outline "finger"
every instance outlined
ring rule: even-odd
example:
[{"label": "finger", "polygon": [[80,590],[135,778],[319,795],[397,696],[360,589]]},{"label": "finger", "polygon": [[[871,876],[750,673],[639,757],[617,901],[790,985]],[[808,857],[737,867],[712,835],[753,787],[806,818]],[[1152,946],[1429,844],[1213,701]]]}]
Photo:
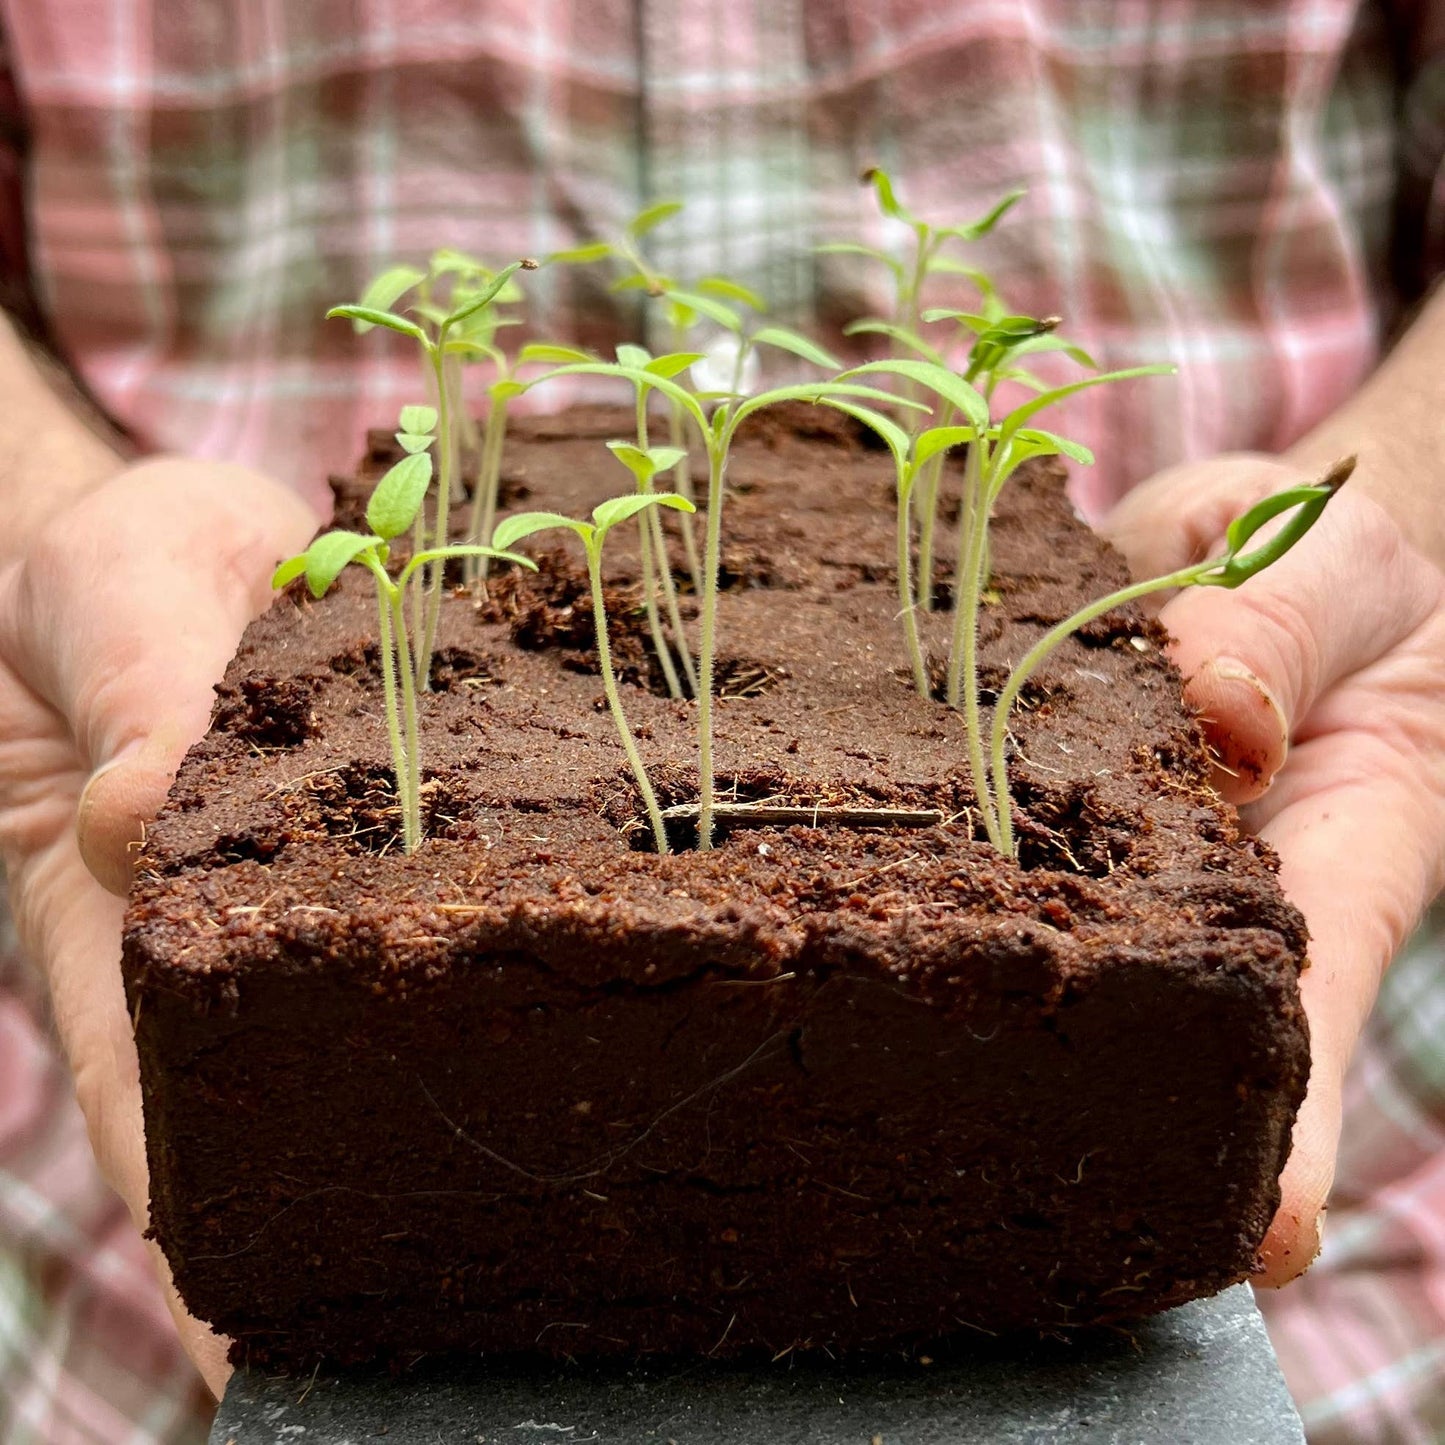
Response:
[{"label": "finger", "polygon": [[[1263,1245],[1261,1283],[1279,1286],[1302,1271],[1316,1254],[1340,1137],[1343,1077],[1387,966],[1442,883],[1440,859],[1445,856],[1445,787],[1438,773],[1422,776],[1415,760],[1383,740],[1358,733],[1334,733],[1303,744],[1291,760],[1287,783],[1291,796],[1266,825],[1263,836],[1280,852],[1283,891],[1303,910],[1311,930],[1310,964],[1301,978],[1301,992],[1311,1029],[1312,1070],[1308,1096],[1296,1122],[1292,1154],[1281,1180],[1282,1204]],[[1445,756],[1445,737],[1439,738],[1434,756]]]},{"label": "finger", "polygon": [[1220,789],[1230,801],[1243,804],[1261,796],[1285,762],[1291,734],[1305,723],[1317,700],[1338,682],[1388,654],[1423,623],[1440,601],[1440,574],[1405,546],[1394,523],[1376,504],[1345,491],[1332,503],[1311,533],[1280,561],[1236,590],[1200,587],[1183,591],[1162,610],[1161,619],[1175,638],[1170,655],[1186,677],[1185,698],[1196,710],[1221,771]]},{"label": "finger", "polygon": [[97,878],[115,893],[129,886],[131,851],[160,805],[185,749],[205,732],[217,682],[246,624],[269,604],[269,576],[277,561],[304,546],[318,524],[315,513],[289,490],[250,469],[163,460],[137,467],[69,510],[63,523],[38,534],[15,580],[12,604],[0,616],[7,654],[18,659],[27,683],[68,721],[89,779],[77,819],[83,857]]}]

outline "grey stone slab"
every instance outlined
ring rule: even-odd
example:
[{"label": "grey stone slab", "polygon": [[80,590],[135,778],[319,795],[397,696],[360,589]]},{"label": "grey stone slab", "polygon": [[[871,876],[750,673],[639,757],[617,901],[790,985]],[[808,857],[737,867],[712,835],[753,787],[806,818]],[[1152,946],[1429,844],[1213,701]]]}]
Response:
[{"label": "grey stone slab", "polygon": [[233,1378],[210,1437],[212,1445],[522,1445],[867,1445],[1044,1445],[1066,1441],[1106,1445],[1303,1445],[1304,1436],[1249,1290],[1241,1286],[1210,1301],[1195,1302],[1118,1334],[1004,1350],[986,1347],[927,1365],[901,1362],[857,1367],[807,1361],[748,1367],[698,1363],[658,1367],[424,1365],[401,1379],[354,1373],[309,1380],[240,1372]]}]

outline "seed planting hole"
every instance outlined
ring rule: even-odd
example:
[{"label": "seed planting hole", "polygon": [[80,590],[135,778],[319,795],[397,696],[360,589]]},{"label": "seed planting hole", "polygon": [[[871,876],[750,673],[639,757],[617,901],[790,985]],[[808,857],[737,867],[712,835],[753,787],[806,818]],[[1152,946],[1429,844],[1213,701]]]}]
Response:
[{"label": "seed planting hole", "polygon": [[[326,836],[340,841],[357,851],[377,854],[402,851],[402,818],[391,770],[376,764],[353,763],[315,773],[298,780],[285,794],[287,810],[296,829],[314,837]],[[421,791],[423,836],[444,837],[468,817],[471,797],[462,782],[450,776],[423,777]]]},{"label": "seed planting hole", "polygon": [[1015,809],[1014,822],[1020,866],[1026,870],[1045,870],[1073,873],[1096,878],[1106,877],[1129,865],[1136,847],[1137,820],[1107,816],[1098,806],[1094,790],[1086,784],[1074,783],[1055,791],[1014,780]]},{"label": "seed planting hole", "polygon": [[318,728],[314,712],[315,684],[313,679],[298,677],[280,679],[265,675],[245,677],[236,688],[222,682],[217,688],[217,702],[212,725],[214,731],[227,733],[258,750],[266,751],[296,748],[317,734]]},{"label": "seed planting hole", "polygon": [[[460,692],[467,693],[501,684],[504,680],[503,663],[498,657],[461,646],[443,646],[434,651],[431,669],[431,690],[435,693]],[[333,656],[327,665],[334,674],[353,677],[366,690],[381,693],[380,646],[373,640]]]}]

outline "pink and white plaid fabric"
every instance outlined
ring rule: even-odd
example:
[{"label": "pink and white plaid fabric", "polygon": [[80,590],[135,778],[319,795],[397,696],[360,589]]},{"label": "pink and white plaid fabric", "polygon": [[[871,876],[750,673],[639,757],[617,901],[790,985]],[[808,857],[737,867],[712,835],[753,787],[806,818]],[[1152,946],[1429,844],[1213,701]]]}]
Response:
[{"label": "pink and white plaid fabric", "polygon": [[[260,464],[289,479],[348,466],[363,430],[417,397],[415,365],[402,349],[320,319],[385,264],[449,244],[500,261],[611,233],[648,200],[681,198],[685,212],[655,234],[657,264],[684,277],[726,270],[762,289],[781,315],[838,343],[841,323],[889,304],[882,275],[812,249],[822,239],[895,240],[855,178],[866,163],[887,165],[913,209],[934,220],[969,219],[1019,183],[1031,196],[977,255],[1018,309],[1064,314],[1070,334],[1108,365],[1173,360],[1181,371],[1169,404],[1143,386],[1084,392],[1058,424],[1104,459],[1075,486],[1094,510],[1161,465],[1230,448],[1279,449],[1350,395],[1403,311],[1438,272],[1445,229],[1445,3],[1411,0],[400,0],[0,0],[21,108],[0,99],[0,188],[15,159],[5,138],[27,133],[32,274],[51,330],[102,402],[149,444]],[[1445,1168],[1445,1033],[1445,982],[1438,945],[1423,942],[1394,976],[1354,1077],[1348,1145],[1324,1260],[1307,1282],[1267,1303],[1282,1357],[1317,1442],[1445,1439]],[[33,988],[15,960],[0,973],[0,1440],[155,1443],[200,1437],[202,1413],[125,1221],[96,1181]],[[636,333],[639,312],[586,272],[548,267],[528,281],[533,331],[605,348]],[[0,209],[0,266],[15,266],[17,217]]]}]

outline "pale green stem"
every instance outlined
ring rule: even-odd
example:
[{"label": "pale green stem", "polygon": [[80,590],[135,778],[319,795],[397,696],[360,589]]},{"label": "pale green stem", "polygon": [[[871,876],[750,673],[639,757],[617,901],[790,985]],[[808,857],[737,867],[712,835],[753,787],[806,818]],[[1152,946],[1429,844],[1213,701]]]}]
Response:
[{"label": "pale green stem", "polygon": [[[491,405],[483,426],[482,441],[476,477],[474,483],[468,527],[467,540],[470,545],[484,545],[483,524],[488,475],[495,434],[495,406]],[[468,557],[464,564],[464,576],[469,586],[474,583],[478,574],[476,563],[477,559]]]},{"label": "pale green stem", "polygon": [[977,670],[978,617],[983,547],[988,523],[986,442],[979,438],[970,445],[965,483],[967,504],[960,531],[958,557],[955,572],[954,620],[946,699],[952,708],[963,707],[967,753],[972,781],[989,840],[1001,850],[999,830],[989,784],[982,733]]},{"label": "pale green stem", "polygon": [[[681,530],[688,567],[693,582],[695,595],[702,594],[702,573],[695,532],[693,514],[677,513],[677,520]],[[685,455],[676,465],[673,472],[674,490],[689,501],[696,501],[689,458]],[[673,399],[669,417],[669,441],[672,446],[680,448],[685,447],[685,420],[680,404]]]},{"label": "pale green stem", "polygon": [[658,854],[669,853],[665,827],[659,805],[623,710],[612,663],[601,573],[600,542],[588,541],[586,545],[597,648],[604,690],[613,719],[635,780],[642,795],[654,833]]},{"label": "pale green stem", "polygon": [[[456,449],[453,400],[445,368],[443,347],[439,341],[432,352],[438,395],[438,427],[437,436],[439,480],[433,546],[439,549],[449,544],[450,512]],[[418,640],[415,680],[417,688],[425,691],[430,689],[430,667],[439,620],[446,559],[439,558],[427,567],[425,618],[423,631]]]},{"label": "pale green stem", "polygon": [[897,514],[897,564],[900,607],[907,648],[915,685],[920,698],[927,700],[930,695],[927,672],[921,647],[910,578],[911,504],[911,479],[904,472],[899,475]]},{"label": "pale green stem", "polygon": [[[652,532],[654,550],[669,620],[676,640],[676,649],[694,697],[698,691],[698,678],[684,626],[661,518],[661,508],[651,508],[647,520]],[[689,530],[685,535],[690,535],[691,515],[684,513],[678,513]]]},{"label": "pale green stem", "polygon": [[1170,574],[1131,585],[1087,605],[1045,633],[1012,670],[995,706],[991,738],[991,761],[994,791],[999,815],[999,849],[1007,858],[1016,857],[1011,815],[1012,811],[1005,754],[1008,719],[1013,705],[1032,674],[1057,647],[1081,627],[1112,610],[1157,591],[1191,585],[1219,564],[1215,561],[1195,565]]},{"label": "pale green stem", "polygon": [[701,607],[698,692],[699,758],[700,783],[698,845],[700,850],[710,850],[713,845],[714,779],[712,722],[716,621],[724,479],[729,437],[724,435],[720,440],[708,440],[709,474],[704,565],[704,584]]},{"label": "pale green stem", "polygon": [[376,566],[378,585],[378,604],[384,701],[395,776],[396,793],[402,816],[404,850],[409,854],[414,852],[420,840],[413,830],[409,793],[410,775],[408,754],[402,738],[397,695],[395,646],[390,602],[397,590],[389,581],[383,568]]},{"label": "pale green stem", "polygon": [[395,631],[407,760],[407,783],[404,801],[404,837],[413,838],[412,848],[421,841],[420,790],[421,782],[417,696],[410,648],[406,633],[403,602],[400,589],[395,589],[389,597]]},{"label": "pale green stem", "polygon": [[675,699],[682,698],[683,692],[667,639],[663,631],[656,601],[656,582],[653,563],[653,536],[646,513],[638,515],[641,566],[645,608],[654,648],[661,665],[670,696]]},{"label": "pale green stem", "polygon": [[[650,508],[638,517],[645,568],[650,536],[652,556],[656,559],[657,575],[661,582],[670,623],[675,635],[676,645],[691,691],[696,695],[697,677],[683,625],[661,515],[661,508]],[[651,447],[647,410],[648,389],[640,385],[637,389],[636,416],[638,447],[645,452]],[[673,697],[682,697],[681,687],[674,689],[675,670],[672,665],[667,644],[654,622],[654,639],[660,658],[664,659],[664,672]],[[691,514],[678,513],[684,527],[685,541],[691,538]],[[646,584],[651,607],[652,587]],[[685,457],[679,465],[685,468],[688,462]]]},{"label": "pale green stem", "polygon": [[[933,605],[934,579],[934,544],[941,478],[946,452],[940,451],[929,463],[924,479],[920,509],[919,560],[917,587],[917,604],[922,611],[931,612]],[[952,404],[945,404],[937,426],[944,427],[951,425],[956,414]]]},{"label": "pale green stem", "polygon": [[[485,474],[481,478],[481,511],[479,519],[474,515],[474,523],[480,530],[469,540],[478,545],[488,545],[495,526],[499,500],[500,478],[508,416],[508,400],[503,396],[492,401],[487,423]],[[485,584],[489,573],[489,557],[470,558],[473,564],[473,576]]]}]

